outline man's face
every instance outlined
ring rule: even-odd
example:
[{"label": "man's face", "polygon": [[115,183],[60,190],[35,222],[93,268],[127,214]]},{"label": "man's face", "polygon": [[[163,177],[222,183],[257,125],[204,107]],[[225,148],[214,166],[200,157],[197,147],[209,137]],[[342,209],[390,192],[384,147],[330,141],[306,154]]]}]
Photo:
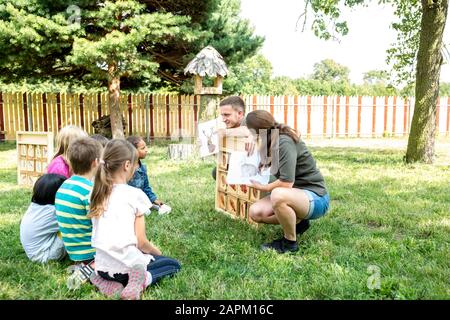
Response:
[{"label": "man's face", "polygon": [[225,124],[227,128],[234,128],[239,127],[241,123],[244,116],[244,113],[241,111],[237,111],[230,105],[222,105],[224,106],[220,106],[220,113],[222,117],[222,119]]}]

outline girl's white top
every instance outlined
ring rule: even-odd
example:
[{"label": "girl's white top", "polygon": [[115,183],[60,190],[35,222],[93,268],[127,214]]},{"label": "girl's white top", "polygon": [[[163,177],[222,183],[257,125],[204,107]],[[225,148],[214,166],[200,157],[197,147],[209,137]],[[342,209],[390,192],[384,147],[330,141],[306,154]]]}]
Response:
[{"label": "girl's white top", "polygon": [[114,184],[112,192],[107,203],[107,208],[101,216],[96,218],[92,218],[93,229],[92,234],[92,247],[96,248],[95,263],[95,270],[106,272],[111,276],[117,273],[127,274],[134,267],[141,267],[145,269],[150,262],[154,260],[153,256],[149,254],[145,254],[137,248],[137,238],[135,232],[135,218],[148,212],[152,204],[144,192],[140,189],[132,187],[126,184]]}]

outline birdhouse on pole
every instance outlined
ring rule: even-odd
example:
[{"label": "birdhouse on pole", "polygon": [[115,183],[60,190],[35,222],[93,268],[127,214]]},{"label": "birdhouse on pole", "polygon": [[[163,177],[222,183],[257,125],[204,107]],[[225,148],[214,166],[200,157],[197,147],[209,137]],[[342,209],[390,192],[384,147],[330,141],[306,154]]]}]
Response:
[{"label": "birdhouse on pole", "polygon": [[[218,95],[222,94],[222,82],[224,77],[228,74],[228,70],[223,58],[218,51],[211,46],[207,46],[198,53],[193,60],[190,61],[184,70],[184,74],[190,74],[194,75],[195,86],[194,89],[194,94],[203,95]],[[203,78],[207,76],[214,79],[214,87],[203,87]]]}]

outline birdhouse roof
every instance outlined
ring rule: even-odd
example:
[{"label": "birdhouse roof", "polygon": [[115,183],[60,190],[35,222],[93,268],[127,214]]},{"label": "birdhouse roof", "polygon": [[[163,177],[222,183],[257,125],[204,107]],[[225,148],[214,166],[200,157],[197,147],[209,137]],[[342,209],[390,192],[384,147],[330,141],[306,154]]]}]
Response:
[{"label": "birdhouse roof", "polygon": [[210,77],[225,76],[228,74],[228,70],[223,58],[218,51],[211,46],[207,46],[198,53],[195,58],[190,61],[184,70],[184,74],[190,73],[191,74],[198,75],[202,77],[206,75]]}]

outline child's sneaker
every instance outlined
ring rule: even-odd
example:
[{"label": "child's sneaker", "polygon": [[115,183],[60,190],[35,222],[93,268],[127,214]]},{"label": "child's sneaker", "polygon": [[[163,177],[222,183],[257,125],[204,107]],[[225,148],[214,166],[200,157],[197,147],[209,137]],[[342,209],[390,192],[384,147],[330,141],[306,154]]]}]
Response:
[{"label": "child's sneaker", "polygon": [[81,264],[70,266],[67,269],[68,272],[72,274],[67,278],[67,287],[72,290],[78,289],[81,285],[82,284],[86,282],[94,272],[94,268],[93,270],[92,265],[94,263],[94,259],[88,264]]},{"label": "child's sneaker", "polygon": [[140,300],[141,294],[145,288],[146,280],[146,275],[147,271],[143,268],[136,267],[131,270],[128,274],[129,278],[127,286],[122,290],[120,297],[124,300]]},{"label": "child's sneaker", "polygon": [[90,278],[90,282],[99,289],[100,293],[101,292],[108,297],[114,297],[119,298],[124,288],[124,287],[120,282],[107,280],[103,278],[99,275],[93,273]]}]

